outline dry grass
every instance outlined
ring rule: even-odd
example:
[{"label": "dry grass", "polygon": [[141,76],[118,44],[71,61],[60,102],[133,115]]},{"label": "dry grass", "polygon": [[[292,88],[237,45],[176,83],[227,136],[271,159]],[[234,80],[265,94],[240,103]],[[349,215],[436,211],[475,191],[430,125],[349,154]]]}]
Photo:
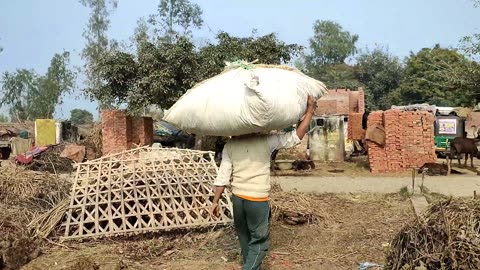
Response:
[{"label": "dry grass", "polygon": [[27,226],[32,220],[36,220],[43,221],[39,217],[46,216],[49,209],[59,209],[55,207],[58,203],[67,198],[70,190],[70,184],[65,180],[59,178],[52,174],[36,172],[16,167],[0,167],[0,266],[2,265],[8,269],[17,269],[40,254],[40,249],[42,244],[36,234],[44,237],[51,226],[51,218],[56,216],[48,216],[47,221],[41,222],[38,230],[32,230],[32,228]]},{"label": "dry grass", "polygon": [[318,206],[315,195],[300,193],[285,192],[279,191],[281,192],[273,192],[271,200],[272,218],[276,221],[281,221],[290,225],[295,225],[307,223],[308,224],[316,224],[323,223],[328,220],[328,215],[324,209]]},{"label": "dry grass", "polygon": [[80,144],[91,147],[93,148],[95,152],[97,157],[103,156],[102,155],[102,127],[101,123],[96,123],[89,131],[89,132],[85,137],[80,143]]},{"label": "dry grass", "polygon": [[[273,200],[280,197],[287,201],[283,205],[289,209],[319,214],[321,222],[301,225],[287,225],[282,221],[273,220],[271,226],[271,249],[269,255],[265,260],[265,269],[277,270],[292,269],[357,269],[358,263],[365,261],[383,264],[385,248],[381,245],[389,242],[402,225],[413,219],[413,213],[410,203],[396,195],[385,196],[373,195],[307,195],[300,193],[282,193],[282,195],[272,194]],[[238,243],[234,230],[228,227],[199,231],[186,231],[140,236],[126,240],[118,239],[93,243],[75,244],[74,249],[54,248],[28,265],[25,269],[67,269],[76,261],[89,256],[102,269],[118,269],[118,265],[124,265],[129,269],[178,269],[193,270],[202,269],[209,270],[238,269],[240,257]],[[306,209],[309,206],[316,209]]]},{"label": "dry grass", "polygon": [[32,206],[49,209],[54,206],[67,197],[70,192],[70,182],[48,173],[35,172],[19,167],[8,166],[0,168],[0,203],[8,205],[22,205],[29,204]]},{"label": "dry grass", "polygon": [[60,156],[62,152],[65,148],[65,144],[61,144],[59,145],[53,146],[48,149],[44,152],[34,158],[30,164],[26,165],[26,168],[36,171],[40,171],[49,172],[54,174],[61,173],[70,173],[74,170],[71,159],[66,158]]}]

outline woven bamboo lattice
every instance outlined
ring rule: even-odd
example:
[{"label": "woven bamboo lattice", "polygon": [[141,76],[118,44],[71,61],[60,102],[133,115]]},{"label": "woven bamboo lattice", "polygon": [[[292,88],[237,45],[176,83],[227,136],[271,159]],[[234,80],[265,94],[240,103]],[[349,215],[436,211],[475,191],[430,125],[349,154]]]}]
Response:
[{"label": "woven bamboo lattice", "polygon": [[[63,239],[72,239],[90,237],[98,237],[141,233],[165,230],[200,227],[218,224],[226,224],[232,221],[232,208],[229,194],[224,194],[220,202],[221,209],[219,218],[212,218],[209,212],[214,195],[212,187],[217,171],[211,152],[198,151],[192,150],[143,147],[121,153],[106,156],[99,159],[79,164],[72,190],[71,201],[61,228],[65,230]],[[204,158],[209,155],[209,159]]]}]

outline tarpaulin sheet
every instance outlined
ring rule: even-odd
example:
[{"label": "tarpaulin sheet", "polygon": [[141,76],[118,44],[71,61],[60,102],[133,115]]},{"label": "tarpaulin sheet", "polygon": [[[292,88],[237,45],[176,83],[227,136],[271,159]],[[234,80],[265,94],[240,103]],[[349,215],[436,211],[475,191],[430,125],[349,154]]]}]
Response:
[{"label": "tarpaulin sheet", "polygon": [[64,149],[60,155],[60,157],[68,158],[69,159],[76,162],[81,162],[85,159],[86,150],[85,146],[70,144],[71,145],[66,145]]},{"label": "tarpaulin sheet", "polygon": [[32,139],[23,139],[19,137],[16,137],[11,139],[11,147],[12,151],[11,154],[15,156],[22,154],[28,151],[32,147],[33,141]]}]

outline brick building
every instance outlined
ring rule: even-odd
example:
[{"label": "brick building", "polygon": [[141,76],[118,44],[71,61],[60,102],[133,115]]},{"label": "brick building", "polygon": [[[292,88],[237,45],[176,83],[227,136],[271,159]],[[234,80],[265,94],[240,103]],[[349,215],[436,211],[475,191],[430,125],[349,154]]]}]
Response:
[{"label": "brick building", "polygon": [[336,89],[328,90],[328,93],[318,100],[317,105],[318,105],[317,109],[315,113],[317,116],[328,115],[347,115],[351,113],[363,113],[365,110],[365,100],[364,91],[361,87],[357,91],[353,91],[348,89]]},{"label": "brick building", "polygon": [[154,136],[153,119],[150,117],[136,117],[128,116],[125,111],[117,110],[103,110],[101,115],[102,121],[102,141],[103,147],[102,151],[104,155],[127,150],[140,146],[150,145],[153,144],[153,134]]}]

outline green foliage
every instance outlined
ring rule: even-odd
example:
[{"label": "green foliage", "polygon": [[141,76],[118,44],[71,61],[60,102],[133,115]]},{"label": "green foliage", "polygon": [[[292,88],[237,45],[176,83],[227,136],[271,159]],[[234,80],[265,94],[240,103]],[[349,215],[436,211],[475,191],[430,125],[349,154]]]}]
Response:
[{"label": "green foliage", "polygon": [[472,97],[466,94],[472,91],[470,87],[454,81],[451,77],[456,73],[464,73],[471,62],[455,50],[441,48],[438,44],[433,48],[425,48],[421,50],[416,54],[412,53],[406,61],[406,64],[404,77],[398,89],[391,93],[390,97],[393,104],[403,105],[424,102],[440,106],[468,106],[472,105]]},{"label": "green foliage", "polygon": [[275,34],[258,37],[238,38],[225,33],[220,33],[217,37],[217,44],[211,43],[202,48],[197,49],[188,37],[180,37],[172,42],[166,41],[159,41],[155,43],[143,40],[137,50],[137,55],[115,50],[111,51],[101,58],[94,70],[100,77],[105,84],[100,88],[90,88],[86,91],[91,97],[104,102],[111,102],[111,105],[116,106],[127,103],[129,110],[133,113],[141,112],[148,105],[157,105],[163,108],[169,108],[182,95],[189,89],[199,82],[220,73],[223,69],[226,61],[233,61],[239,59],[252,61],[258,58],[260,63],[273,64],[285,63],[291,60],[292,56],[300,50],[300,46],[293,44],[286,44],[278,39]]},{"label": "green foliage", "polygon": [[309,74],[318,79],[326,84],[329,89],[339,89],[343,88],[350,89],[356,89],[361,86],[361,83],[356,79],[355,74],[355,67],[345,64],[336,64],[334,65],[328,65],[321,68],[317,69],[312,73]]},{"label": "green foliage", "polygon": [[38,89],[39,77],[33,70],[19,69],[15,73],[5,72],[2,77],[3,84],[2,87],[2,97],[0,101],[0,107],[8,106],[10,114],[12,119],[21,120],[30,119],[28,110],[33,105],[32,100],[32,96],[37,95]]},{"label": "green foliage", "polygon": [[210,43],[201,49],[199,53],[201,61],[201,69],[197,71],[200,72],[200,79],[206,79],[221,72],[226,61],[246,60],[250,62],[256,60],[260,63],[267,64],[284,64],[290,62],[293,56],[297,55],[303,48],[296,44],[288,44],[278,39],[277,35],[273,33],[258,37],[253,36],[247,37],[236,37],[224,32],[220,32],[216,37],[217,43]]},{"label": "green foliage", "polygon": [[9,122],[9,118],[6,116],[2,114],[0,114],[0,122]]},{"label": "green foliage", "polygon": [[468,36],[464,37],[461,41],[461,49],[468,55],[472,56],[479,55],[480,53],[480,34],[473,34],[472,36]]},{"label": "green foliage", "polygon": [[297,66],[301,67],[304,72],[311,76],[324,82],[330,88],[347,88],[354,89],[361,85],[359,81],[355,78],[354,68],[345,63],[347,58],[354,55],[356,51],[355,45],[358,40],[358,36],[347,31],[343,30],[342,26],[335,22],[331,21],[316,21],[313,27],[314,31],[314,35],[309,41],[309,46],[310,52],[302,57],[304,58],[296,62]]},{"label": "green foliage", "polygon": [[376,48],[372,51],[367,51],[358,55],[356,59],[357,61],[355,71],[357,80],[365,86],[366,102],[367,109],[372,111],[380,109],[384,110],[390,108],[391,104],[388,98],[391,92],[398,88],[403,77],[403,68],[399,58],[391,55],[388,51],[381,48]]},{"label": "green foliage", "polygon": [[52,118],[55,110],[55,106],[62,103],[62,94],[73,91],[76,74],[68,68],[69,62],[69,53],[65,52],[61,54],[55,54],[45,75],[40,76],[32,70],[20,69],[13,73],[7,72],[3,74],[2,96],[0,100],[0,106],[6,106],[10,108],[11,119],[24,120],[33,120],[37,118]]},{"label": "green foliage", "polygon": [[70,121],[75,124],[79,125],[80,124],[88,124],[93,122],[93,115],[89,111],[81,109],[72,109],[70,113]]},{"label": "green foliage", "polygon": [[313,26],[314,36],[309,40],[311,53],[306,57],[307,67],[310,68],[321,67],[327,65],[340,64],[344,64],[347,58],[354,55],[356,51],[356,47],[355,45],[359,37],[356,35],[344,30],[340,24],[332,21],[316,21]]},{"label": "green foliage", "polygon": [[101,80],[94,71],[94,67],[96,63],[103,55],[107,51],[109,44],[107,33],[109,27],[110,21],[108,18],[113,9],[117,8],[118,0],[79,0],[82,5],[91,9],[90,17],[86,28],[83,33],[83,35],[86,40],[86,45],[81,54],[82,58],[85,60],[85,71],[89,88],[99,88],[102,84]]},{"label": "green foliage", "polygon": [[203,23],[202,14],[203,12],[198,4],[192,3],[188,0],[160,0],[160,2],[157,9],[158,13],[149,17],[149,23],[153,25],[155,34],[162,37],[166,37],[167,42],[173,42],[175,35],[183,36],[191,34],[191,28],[200,28]]}]

